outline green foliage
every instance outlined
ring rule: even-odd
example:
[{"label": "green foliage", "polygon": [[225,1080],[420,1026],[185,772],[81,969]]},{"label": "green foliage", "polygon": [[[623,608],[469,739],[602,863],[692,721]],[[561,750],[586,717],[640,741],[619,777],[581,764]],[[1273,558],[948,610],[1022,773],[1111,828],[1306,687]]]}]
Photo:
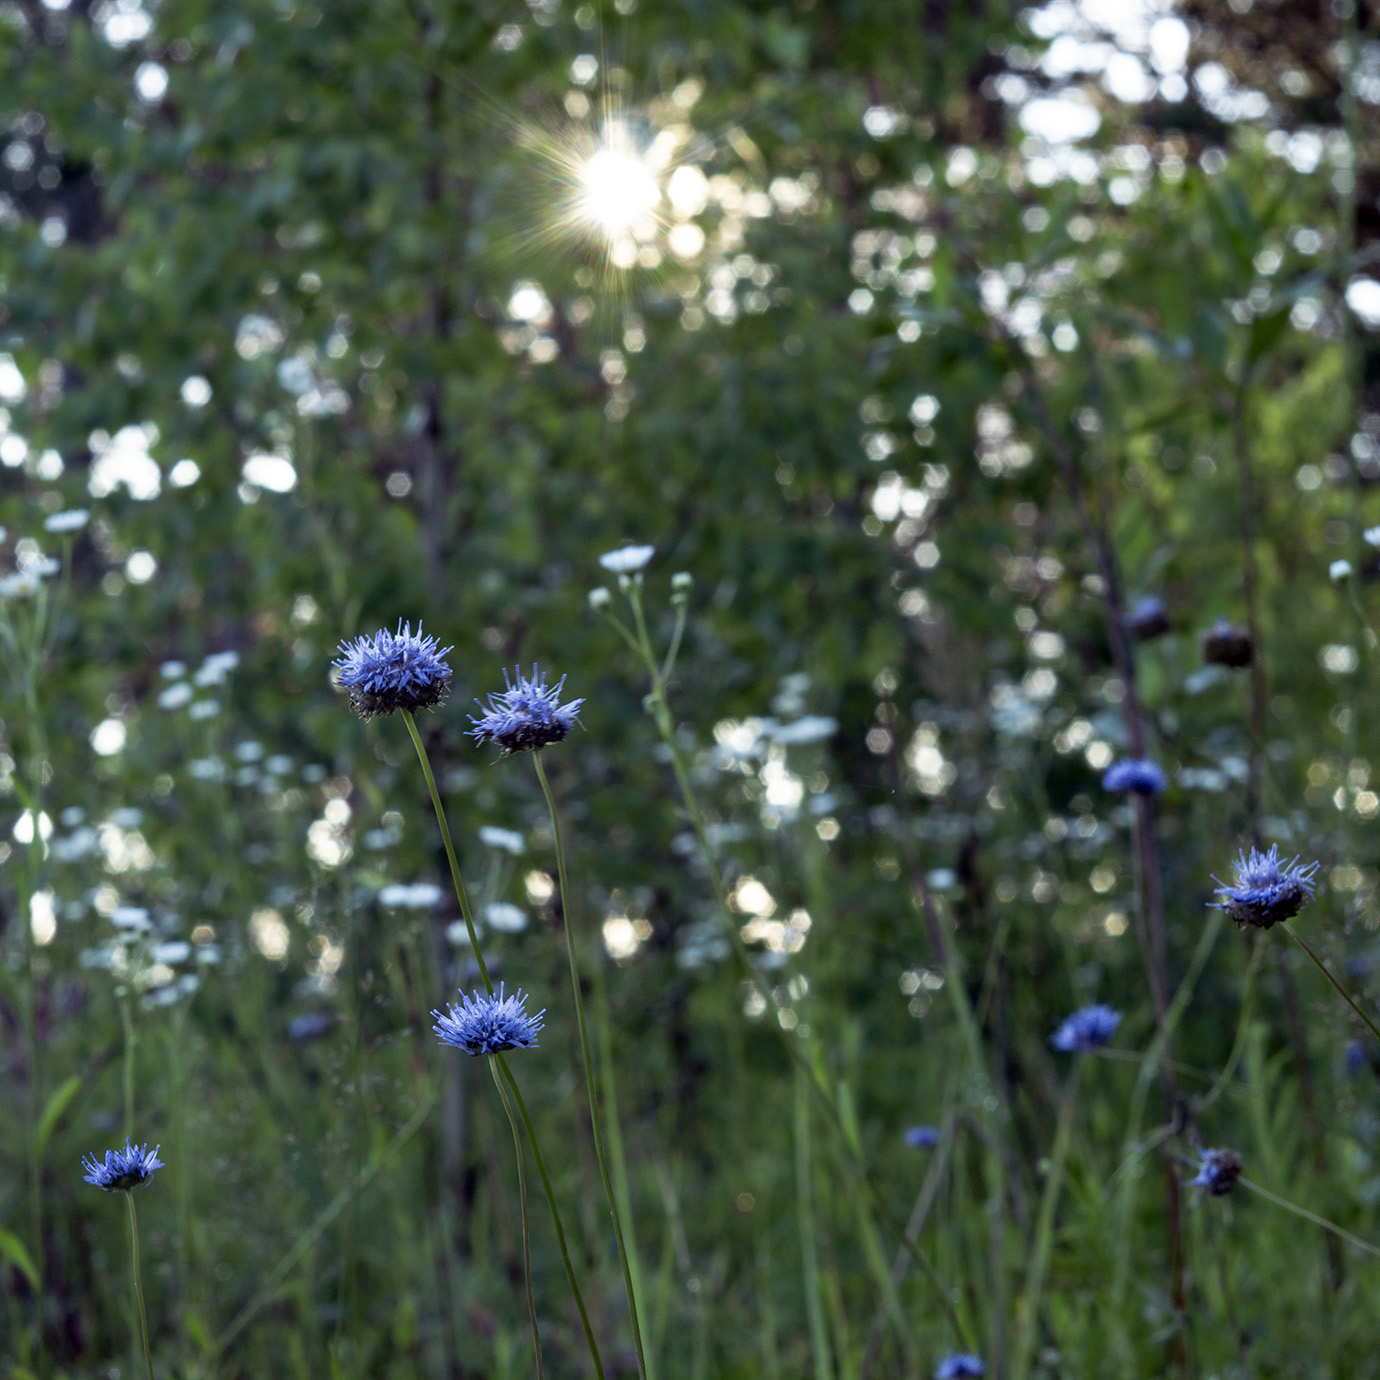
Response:
[{"label": "green foliage", "polygon": [[[476,984],[427,794],[401,723],[355,721],[329,679],[338,640],[411,618],[455,647],[453,701],[421,721],[478,910],[506,901],[530,922],[484,935],[493,970],[548,1010],[540,1047],[512,1060],[544,1142],[609,1376],[634,1370],[624,1296],[584,1110],[549,827],[531,766],[474,751],[465,706],[535,659],[586,699],[581,729],[545,756],[572,848],[573,926],[622,1137],[647,1339],[657,1377],[929,1375],[945,1351],[977,1348],[995,1376],[1375,1374],[1371,1241],[1379,1240],[1375,1075],[1345,1071],[1359,1026],[1279,934],[1203,936],[1214,881],[1254,838],[1321,860],[1326,884],[1299,924],[1365,1005],[1375,992],[1372,624],[1377,414],[1366,411],[1363,340],[1340,298],[1354,272],[1355,182],[1336,138],[1306,173],[1249,120],[1229,131],[1193,105],[1113,106],[1083,153],[1024,140],[1008,109],[1039,93],[1042,22],[998,4],[652,4],[194,3],[55,8],[0,5],[0,579],[53,555],[62,574],[0,587],[0,1037],[12,1113],[0,1119],[0,1370],[93,1378],[127,1363],[131,1339],[123,1214],[79,1180],[80,1155],[134,1138],[160,1144],[168,1167],[138,1201],[154,1360],[161,1375],[514,1376],[531,1373],[513,1151],[484,1068],[436,1045],[428,1012]],[[672,573],[695,577],[668,721],[772,1002],[735,965],[639,657],[586,602],[622,540],[656,544],[643,589],[652,643],[664,653],[676,625]],[[1173,1040],[1153,1001],[1155,908],[1132,806],[1100,790],[1101,769],[1131,751],[1128,693],[1171,784],[1154,811]],[[601,231],[578,177],[614,119],[647,157],[661,222]],[[588,1360],[543,1202],[533,1193],[534,1284],[550,1375],[579,1374]],[[1096,1000],[1126,1013],[1108,1058],[1088,1057],[1055,1154],[1067,1062],[1046,1041],[1068,1010]],[[1239,1149],[1251,1184],[1220,1200],[1183,1188],[1205,1144]],[[1174,626],[1118,667],[1116,607],[1159,595]],[[1256,670],[1203,666],[1198,637],[1219,617],[1254,629]],[[913,1204],[927,1270],[896,1250]],[[915,1122],[944,1128],[934,1152],[903,1144]],[[396,885],[435,884],[435,905],[398,903]],[[810,715],[834,722],[793,742],[772,735]],[[61,534],[44,520],[82,507],[90,524]],[[485,825],[521,834],[521,854],[478,834]]]}]

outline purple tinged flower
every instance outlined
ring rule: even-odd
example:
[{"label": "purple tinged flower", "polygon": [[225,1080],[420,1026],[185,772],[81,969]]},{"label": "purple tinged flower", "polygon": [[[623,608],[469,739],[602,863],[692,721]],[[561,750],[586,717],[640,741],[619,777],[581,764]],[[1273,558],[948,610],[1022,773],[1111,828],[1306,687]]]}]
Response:
[{"label": "purple tinged flower", "polygon": [[1189,1181],[1190,1186],[1203,1187],[1213,1196],[1224,1196],[1233,1191],[1239,1181],[1243,1166],[1242,1158],[1238,1152],[1228,1148],[1201,1151],[1201,1162],[1197,1175]]},{"label": "purple tinged flower", "polygon": [[1131,634],[1140,640],[1150,640],[1170,630],[1171,622],[1168,611],[1162,600],[1155,596],[1147,595],[1137,600],[1127,615],[1126,624]]},{"label": "purple tinged flower", "polygon": [[1248,629],[1236,626],[1224,619],[1220,619],[1201,636],[1201,648],[1204,662],[1239,669],[1250,665],[1254,657],[1254,639]]},{"label": "purple tinged flower", "polygon": [[150,1152],[145,1145],[136,1147],[128,1139],[123,1150],[107,1150],[103,1164],[92,1155],[83,1156],[82,1166],[87,1172],[84,1176],[85,1181],[105,1191],[128,1191],[149,1181],[156,1170],[165,1166],[158,1158],[159,1145]]},{"label": "purple tinged flower", "polygon": [[909,1127],[902,1136],[906,1145],[915,1150],[931,1148],[938,1144],[941,1135],[937,1127],[928,1125],[917,1125]]},{"label": "purple tinged flower", "polygon": [[1266,929],[1297,914],[1313,896],[1315,888],[1314,878],[1319,866],[1317,862],[1301,865],[1297,856],[1290,862],[1282,862],[1277,845],[1273,845],[1267,854],[1252,847],[1248,856],[1243,849],[1234,864],[1236,880],[1233,886],[1219,885],[1215,893],[1224,899],[1215,904],[1241,927],[1249,926]]},{"label": "purple tinged flower", "polygon": [[1167,780],[1163,771],[1155,762],[1149,759],[1125,758],[1113,763],[1104,774],[1102,784],[1105,790],[1118,793],[1136,793],[1146,795],[1156,795],[1166,790]]},{"label": "purple tinged flower", "polygon": [[453,648],[440,648],[435,637],[423,634],[420,622],[415,636],[407,623],[400,622],[396,634],[382,629],[372,637],[361,636],[353,642],[340,642],[338,659],[334,663],[337,685],[348,690],[352,709],[363,719],[390,715],[399,709],[410,712],[441,704],[449,694],[452,673],[444,658]]},{"label": "purple tinged flower", "polygon": [[489,697],[487,706],[476,700],[482,712],[480,717],[470,716],[471,727],[468,731],[478,745],[492,740],[507,755],[526,750],[535,750],[564,739],[578,719],[578,712],[585,699],[577,699],[563,705],[558,701],[565,677],[553,687],[548,686],[545,673],[534,663],[530,679],[515,667],[513,680],[504,670],[505,690]]},{"label": "purple tinged flower", "polygon": [[431,1013],[436,1019],[434,1030],[441,1043],[459,1048],[473,1057],[515,1048],[537,1047],[536,1033],[543,1027],[544,1010],[531,1016],[525,1009],[526,996],[520,989],[512,996],[506,996],[502,983],[496,994],[483,994],[477,991],[471,996],[460,991],[461,1006],[450,1005],[445,1013],[435,1010]]},{"label": "purple tinged flower", "polygon": [[941,1361],[934,1374],[934,1380],[962,1380],[966,1377],[981,1377],[985,1375],[985,1364],[977,1355],[969,1353],[948,1353]]},{"label": "purple tinged flower", "polygon": [[1096,1004],[1081,1009],[1069,1016],[1051,1036],[1050,1043],[1058,1050],[1071,1053],[1086,1053],[1101,1047],[1109,1042],[1115,1033],[1122,1019],[1120,1013],[1110,1006]]}]

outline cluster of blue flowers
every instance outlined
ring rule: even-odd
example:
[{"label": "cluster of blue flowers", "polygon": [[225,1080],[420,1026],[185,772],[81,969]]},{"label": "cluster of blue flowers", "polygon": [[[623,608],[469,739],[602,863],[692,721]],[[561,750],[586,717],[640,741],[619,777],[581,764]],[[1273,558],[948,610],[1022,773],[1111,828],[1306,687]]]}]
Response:
[{"label": "cluster of blue flowers", "polygon": [[1243,849],[1234,864],[1237,879],[1231,887],[1220,883],[1215,894],[1223,898],[1217,905],[1242,928],[1249,926],[1266,929],[1297,914],[1313,896],[1318,862],[1301,865],[1297,855],[1291,862],[1284,862],[1279,855],[1278,845],[1272,845],[1268,853],[1251,848],[1249,855]]},{"label": "cluster of blue flowers", "polygon": [[103,1163],[90,1154],[83,1158],[82,1167],[88,1172],[83,1176],[85,1181],[105,1191],[129,1191],[148,1182],[156,1170],[166,1166],[158,1158],[159,1145],[150,1152],[146,1145],[135,1146],[127,1139],[126,1147],[119,1150],[107,1150]]},{"label": "cluster of blue flowers", "polygon": [[452,673],[444,658],[453,648],[440,648],[436,638],[423,634],[420,622],[415,635],[408,624],[400,621],[396,634],[381,628],[373,637],[361,636],[353,642],[340,642],[335,663],[337,685],[348,690],[352,709],[364,719],[390,715],[398,710],[411,712],[441,704],[449,694]]},{"label": "cluster of blue flowers", "polygon": [[1191,1186],[1205,1188],[1211,1196],[1224,1196],[1233,1191],[1239,1181],[1243,1167],[1242,1157],[1234,1150],[1227,1148],[1203,1150],[1197,1175],[1189,1181]]},{"label": "cluster of blue flowers", "polygon": [[985,1375],[985,1365],[979,1356],[969,1353],[948,1353],[941,1361],[934,1374],[934,1380],[966,1380],[970,1377],[981,1377]]},{"label": "cluster of blue flowers", "polygon": [[477,744],[493,741],[506,755],[525,750],[535,750],[565,738],[578,719],[578,712],[585,700],[577,699],[563,705],[558,700],[566,678],[549,687],[545,676],[534,663],[531,677],[525,677],[517,667],[512,680],[504,670],[505,690],[489,696],[487,707],[478,700],[481,717],[470,716],[471,727],[468,731]]},{"label": "cluster of blue flowers", "polygon": [[1050,1043],[1061,1052],[1086,1053],[1106,1045],[1115,1033],[1122,1019],[1120,1013],[1110,1006],[1096,1003],[1070,1014],[1051,1036]]},{"label": "cluster of blue flowers", "polygon": [[1167,780],[1163,771],[1152,759],[1125,758],[1114,762],[1103,775],[1102,785],[1107,791],[1117,793],[1133,793],[1145,795],[1158,795],[1166,789]]},{"label": "cluster of blue flowers", "polygon": [[519,988],[513,996],[506,996],[501,983],[497,993],[484,994],[477,991],[470,995],[460,992],[461,1005],[448,1005],[446,1014],[434,1009],[431,1014],[437,1019],[434,1029],[441,1043],[462,1049],[473,1057],[501,1052],[507,1049],[537,1047],[536,1035],[543,1026],[544,1011],[530,1015],[525,1008],[527,997]]}]

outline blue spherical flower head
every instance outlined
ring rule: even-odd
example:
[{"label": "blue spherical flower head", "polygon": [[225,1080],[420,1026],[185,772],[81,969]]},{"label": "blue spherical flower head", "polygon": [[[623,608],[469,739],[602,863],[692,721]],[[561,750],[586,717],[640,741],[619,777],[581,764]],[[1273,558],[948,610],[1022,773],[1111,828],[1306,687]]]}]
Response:
[{"label": "blue spherical flower head", "polygon": [[1317,862],[1300,865],[1298,856],[1287,864],[1280,859],[1278,845],[1273,845],[1267,854],[1252,847],[1249,857],[1243,849],[1235,862],[1236,880],[1233,886],[1219,885],[1216,894],[1224,898],[1216,905],[1241,927],[1251,926],[1266,929],[1297,914],[1313,896],[1315,888],[1314,878],[1319,866]]},{"label": "blue spherical flower head", "polygon": [[1128,629],[1137,639],[1148,640],[1157,637],[1170,630],[1171,622],[1168,610],[1162,600],[1152,594],[1139,598],[1129,611],[1126,621]]},{"label": "blue spherical flower head", "polygon": [[1154,761],[1147,759],[1126,758],[1113,763],[1104,774],[1102,784],[1105,790],[1118,793],[1136,793],[1146,795],[1157,795],[1166,789],[1167,781],[1163,771]]},{"label": "blue spherical flower head", "polygon": [[961,1380],[965,1377],[981,1377],[985,1375],[985,1364],[977,1355],[969,1353],[948,1353],[941,1361],[934,1374],[934,1380]]},{"label": "blue spherical flower head", "polygon": [[476,700],[482,712],[480,717],[470,716],[471,727],[468,731],[478,745],[492,740],[506,755],[525,750],[535,750],[564,739],[578,719],[578,712],[585,700],[577,699],[563,705],[558,701],[565,677],[553,687],[547,684],[546,676],[534,663],[530,679],[515,667],[513,680],[504,670],[505,690],[489,697],[487,706]]},{"label": "blue spherical flower head", "polygon": [[448,697],[452,673],[444,659],[452,647],[439,648],[436,638],[422,633],[421,624],[413,635],[409,623],[400,622],[396,634],[382,629],[372,637],[361,636],[353,642],[341,642],[338,649],[336,684],[349,691],[350,705],[362,719],[390,715],[398,710],[414,711],[439,705]]},{"label": "blue spherical flower head", "polygon": [[916,1125],[908,1128],[904,1133],[903,1138],[906,1145],[913,1149],[924,1149],[931,1148],[938,1144],[940,1137],[938,1128],[928,1125]]},{"label": "blue spherical flower head", "polygon": [[159,1146],[150,1151],[143,1145],[136,1147],[128,1140],[123,1150],[106,1151],[104,1164],[91,1155],[83,1157],[82,1166],[87,1172],[84,1176],[85,1181],[105,1191],[127,1191],[148,1182],[157,1169],[164,1167],[164,1163],[157,1158]]},{"label": "blue spherical flower head", "polygon": [[1189,1181],[1191,1186],[1206,1188],[1210,1195],[1223,1197],[1233,1191],[1239,1181],[1243,1166],[1242,1156],[1230,1148],[1206,1149],[1201,1155],[1201,1162],[1197,1175]]},{"label": "blue spherical flower head", "polygon": [[1051,1036],[1051,1044],[1060,1051],[1074,1053],[1086,1053],[1106,1045],[1115,1033],[1122,1019],[1119,1012],[1107,1005],[1098,1004],[1083,1008],[1069,1016]]},{"label": "blue spherical flower head", "polygon": [[446,1013],[435,1010],[431,1012],[437,1022],[433,1028],[442,1043],[460,1048],[473,1057],[516,1048],[537,1047],[536,1033],[543,1027],[544,1010],[531,1016],[525,1010],[526,996],[520,989],[512,996],[506,996],[501,983],[497,994],[483,994],[477,991],[471,996],[461,992],[461,1006],[450,1005]]}]

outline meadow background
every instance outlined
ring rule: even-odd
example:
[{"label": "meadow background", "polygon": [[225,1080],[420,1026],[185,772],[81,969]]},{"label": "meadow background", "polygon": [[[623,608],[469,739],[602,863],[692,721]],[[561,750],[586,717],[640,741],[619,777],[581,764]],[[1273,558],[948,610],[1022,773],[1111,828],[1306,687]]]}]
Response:
[{"label": "meadow background", "polygon": [[[427,1012],[476,985],[423,780],[399,719],[360,723],[330,679],[338,641],[410,618],[454,648],[451,702],[420,717],[496,974],[547,1009],[540,1049],[509,1056],[544,1138],[609,1376],[635,1373],[623,1288],[590,1140],[546,812],[530,763],[470,744],[466,706],[536,659],[584,703],[581,728],[544,754],[562,814],[606,1118],[612,1116],[654,1377],[929,1377],[951,1351],[979,1353],[990,1376],[1380,1376],[1380,1048],[1284,933],[1241,932],[1208,907],[1239,849],[1259,842],[1321,863],[1318,895],[1297,926],[1370,1011],[1379,1000],[1375,636],[1380,508],[1379,281],[1380,6],[1355,0],[1056,0],[1042,5],[906,0],[322,0],[3,0],[0,43],[0,1372],[22,1378],[137,1376],[123,1205],[81,1181],[83,1153],[158,1142],[167,1165],[138,1196],[154,1366],[161,1377],[506,1377],[532,1374],[511,1137],[482,1063],[436,1044]],[[640,589],[656,644],[672,636],[674,574],[691,575],[669,728],[707,818],[712,867],[690,827],[638,662],[587,594],[617,584],[597,559],[627,540],[656,546]],[[534,1282],[549,1375],[592,1374],[540,1194],[532,1189]],[[1125,1015],[1105,1052],[1071,1057],[1048,1044],[1067,1012],[1096,1001]],[[1169,782],[1154,803],[1104,791],[1101,774],[1142,739]],[[1248,1181],[1220,1199],[1190,1186],[1205,1146],[1237,1149]],[[1249,668],[1205,661],[1201,638],[1221,618],[1254,638]],[[762,985],[736,963],[713,892],[716,869]],[[1164,602],[1168,631],[1128,637],[1125,612],[1146,595]],[[896,1252],[907,1220],[932,1274]]]}]

